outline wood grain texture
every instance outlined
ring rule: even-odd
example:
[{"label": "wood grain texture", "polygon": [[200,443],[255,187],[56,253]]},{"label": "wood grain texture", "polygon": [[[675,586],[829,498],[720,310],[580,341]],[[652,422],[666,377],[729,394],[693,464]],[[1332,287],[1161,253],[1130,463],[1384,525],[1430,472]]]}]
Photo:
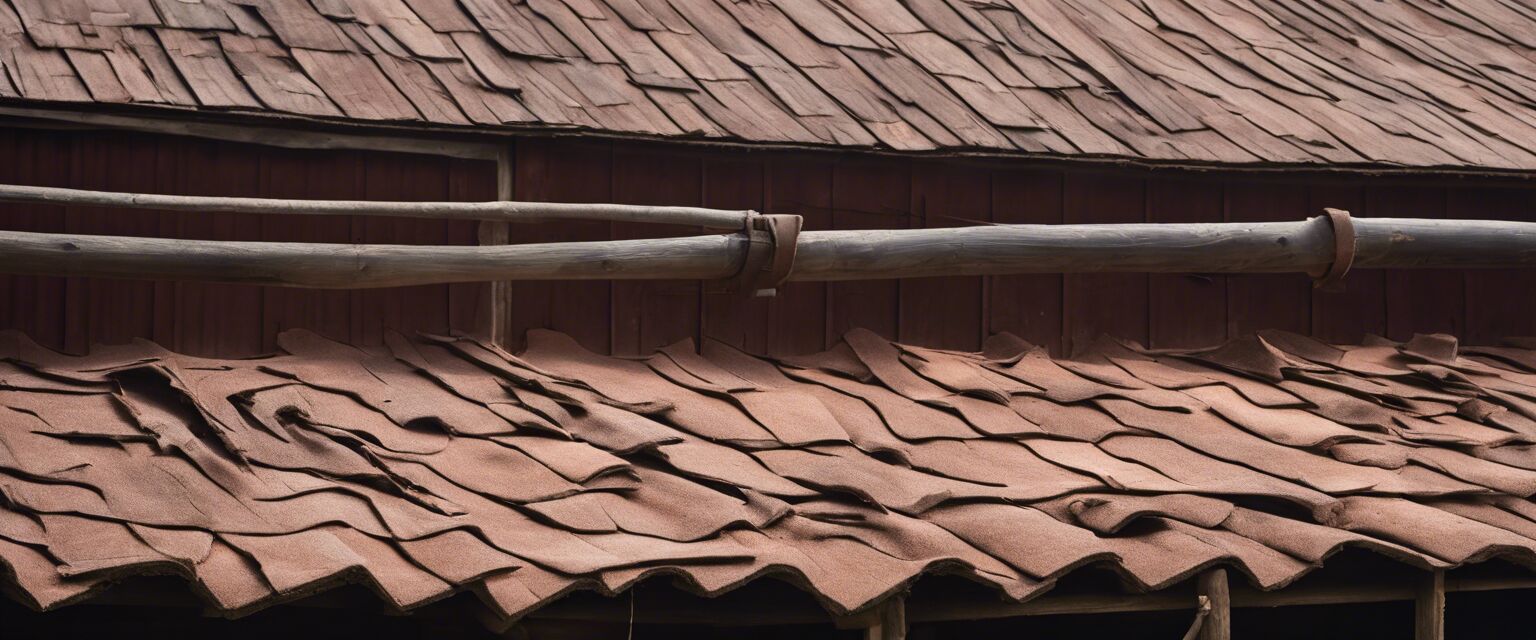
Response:
[{"label": "wood grain texture", "polygon": [[[1149,341],[1148,310],[1148,277],[1144,274],[1071,274],[1064,277],[1063,314],[1063,353],[1070,354],[1088,346],[1101,335],[1111,335],[1145,344]],[[1121,176],[1093,173],[1068,173],[1065,177],[1063,195],[1063,222],[1069,224],[1135,224],[1145,222],[1145,180],[1138,176]]]},{"label": "wood grain texture", "polygon": [[1436,569],[1426,573],[1415,586],[1415,640],[1445,640],[1445,570]]},{"label": "wood grain texture", "polygon": [[[1148,279],[1149,348],[1188,348],[1210,345],[1217,337],[1226,337],[1227,299],[1227,275],[1199,272],[1180,274],[1153,274]],[[1148,181],[1146,201],[1148,223],[1210,223],[1223,221],[1223,191],[1219,182],[1200,179],[1156,179]]]},{"label": "wood grain texture", "polygon": [[[1140,3],[936,2],[919,7],[853,1],[659,4],[614,0],[535,4],[458,0],[358,4],[356,10],[311,2],[168,3],[165,18],[138,2],[131,22],[93,0],[0,1],[0,42],[9,62],[0,97],[74,110],[82,103],[117,106],[107,117],[170,116],[182,133],[204,133],[235,120],[282,124],[321,118],[392,129],[383,143],[398,151],[428,151],[429,145],[400,139],[399,130],[600,132],[605,135],[914,152],[948,150],[1031,157],[1112,159],[1185,166],[1302,166],[1392,170],[1529,171],[1536,168],[1536,120],[1529,117],[1536,56],[1527,34],[1536,31],[1536,13],[1489,1],[1464,7],[1399,1],[1364,12],[1350,0],[1298,4],[1260,0],[1236,10],[1222,0],[1157,0]],[[489,158],[472,145],[443,144],[443,150],[465,157]],[[207,17],[187,20],[188,4]],[[191,122],[189,109],[213,122]]]}]

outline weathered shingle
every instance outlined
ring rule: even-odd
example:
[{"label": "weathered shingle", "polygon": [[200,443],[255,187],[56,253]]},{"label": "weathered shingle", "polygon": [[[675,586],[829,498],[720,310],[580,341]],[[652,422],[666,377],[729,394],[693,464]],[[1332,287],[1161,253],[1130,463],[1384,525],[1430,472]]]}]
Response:
[{"label": "weathered shingle", "polygon": [[364,351],[299,330],[280,335],[278,355],[248,360],[215,360],[176,355],[144,341],[72,357],[42,349],[17,333],[0,334],[0,558],[21,597],[44,609],[85,599],[111,581],[149,572],[182,575],[217,609],[237,615],[299,595],[358,580],[402,610],[475,588],[500,617],[515,618],[574,589],[622,590],[654,572],[681,573],[706,593],[719,593],[766,574],[786,574],[839,613],[864,607],[934,570],[957,571],[1015,601],[1036,597],[1079,566],[1107,564],[1144,589],[1167,587],[1215,563],[1233,566],[1259,589],[1283,588],[1349,545],[1427,569],[1498,559],[1536,563],[1536,357],[1529,345],[1464,349],[1446,335],[1356,348],[1273,331],[1205,351],[1154,352],[1106,339],[1070,360],[1057,360],[1011,336],[997,336],[979,353],[949,352],[893,343],[857,329],[830,351],[770,362],[717,343],[677,343],[641,361],[594,355],[563,334],[535,330],[520,355],[468,338],[388,335],[385,348]]},{"label": "weathered shingle", "polygon": [[[123,1],[111,12],[85,0],[6,0],[0,3],[0,99],[200,106],[252,115],[291,114],[455,127],[571,128],[653,138],[686,136],[746,142],[907,151],[946,150],[1046,157],[1103,157],[1178,164],[1309,165],[1536,171],[1536,15],[1490,0],[1445,5],[1427,0],[1393,0],[1367,6],[1345,0],[1306,3],[1224,0],[1152,0],[1134,3],[938,0],[912,5],[881,0],[643,0],[387,0],[203,0],[199,2]],[[153,29],[165,48],[148,51],[142,37],[125,46],[124,34]],[[137,51],[148,74],[126,54]],[[370,62],[363,54],[398,58]]]}]

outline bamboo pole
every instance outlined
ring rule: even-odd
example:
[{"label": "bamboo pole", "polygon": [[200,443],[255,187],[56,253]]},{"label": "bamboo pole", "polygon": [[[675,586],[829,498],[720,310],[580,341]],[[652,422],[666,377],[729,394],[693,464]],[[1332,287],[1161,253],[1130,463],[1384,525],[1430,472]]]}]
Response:
[{"label": "bamboo pole", "polygon": [[204,212],[294,215],[359,215],[529,223],[555,219],[598,220],[676,224],[721,229],[740,229],[751,212],[721,210],[696,207],[605,204],[576,204],[498,201],[486,202],[409,202],[304,200],[121,193],[34,186],[0,185],[0,202]]},{"label": "bamboo pole", "polygon": [[[494,280],[721,279],[733,276],[744,264],[747,241],[742,234],[635,240],[496,246],[417,246],[201,241],[0,231],[0,273],[208,281],[325,288],[367,288]],[[1306,221],[1245,224],[1025,225],[878,231],[815,231],[802,233],[790,281],[881,279],[957,275],[1114,272],[1239,273],[1320,272],[1334,260],[1333,231],[1325,217]],[[1536,223],[1462,220],[1382,219],[1355,219],[1358,240],[1354,268],[1489,267],[1536,267]]]}]

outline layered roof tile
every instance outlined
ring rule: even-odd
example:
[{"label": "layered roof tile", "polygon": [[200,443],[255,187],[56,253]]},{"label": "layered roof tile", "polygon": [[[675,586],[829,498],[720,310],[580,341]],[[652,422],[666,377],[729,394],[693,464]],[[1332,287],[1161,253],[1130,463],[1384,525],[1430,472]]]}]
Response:
[{"label": "layered roof tile", "polygon": [[141,574],[178,574],[214,608],[233,616],[351,582],[366,585],[391,606],[407,610],[468,589],[503,619],[517,618],[574,589],[615,593],[656,572],[680,576],[694,590],[713,595],[770,574],[796,583],[837,613],[861,609],[931,572],[959,573],[1017,601],[1039,596],[1063,576],[1088,564],[1112,569],[1140,589],[1164,588],[1212,565],[1230,565],[1260,589],[1283,588],[1346,546],[1363,548],[1421,568],[1444,568],[1496,558],[1532,565],[1536,555],[1536,354],[1529,343],[1466,349],[1444,335],[1340,347],[1285,333],[1261,333],[1209,351],[1154,351],[1107,339],[1072,359],[1056,359],[1012,336],[996,336],[977,354],[900,345],[858,329],[828,352],[772,362],[718,343],[674,345],[644,359],[619,359],[587,352],[566,335],[536,330],[520,355],[464,336],[389,336],[384,347],[356,348],[298,330],[281,335],[278,355],[240,360],[195,358],[142,342],[71,357],[43,349],[16,333],[0,334],[0,577],[27,603],[47,610],[87,599],[113,583]]},{"label": "layered roof tile", "polygon": [[824,147],[1138,160],[1173,164],[1327,165],[1531,171],[1536,163],[1536,12],[1522,4],[1484,0],[1448,3],[1427,0],[1284,2],[1272,0],[1148,0],[1140,2],[961,0],[903,3],[896,0],[190,0],[6,0],[0,3],[0,101],[126,105],[415,126],[583,131],[613,135]]}]

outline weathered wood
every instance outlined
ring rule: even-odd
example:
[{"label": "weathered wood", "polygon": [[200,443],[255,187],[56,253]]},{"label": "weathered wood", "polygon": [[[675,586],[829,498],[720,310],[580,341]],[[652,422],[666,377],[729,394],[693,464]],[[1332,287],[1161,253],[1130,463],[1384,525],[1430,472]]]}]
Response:
[{"label": "weathered wood", "polygon": [[1231,608],[1232,604],[1226,569],[1217,567],[1200,574],[1197,581],[1197,595],[1205,599],[1211,610],[1201,624],[1199,635],[1200,640],[1231,640]]},{"label": "weathered wood", "polygon": [[0,272],[27,275],[50,275],[221,282],[316,288],[371,288],[443,283],[522,279],[573,280],[626,279],[719,279],[739,271],[745,240],[739,236],[720,235],[662,239],[491,246],[430,246],[208,241],[53,234],[0,231]]},{"label": "weathered wood", "polygon": [[[508,318],[511,300],[511,281],[501,280],[490,283],[488,307],[485,312],[486,332],[492,343],[505,345],[510,325]],[[513,198],[514,162],[511,149],[505,146],[497,156],[497,200],[509,201]],[[480,221],[478,232],[478,244],[484,246],[507,245],[510,239],[510,230],[507,222]]]},{"label": "weathered wood", "polygon": [[526,223],[560,219],[573,220],[599,220],[690,225],[721,229],[740,229],[751,212],[675,206],[549,203],[500,201],[488,202],[402,202],[275,199],[123,193],[34,186],[0,185],[0,202],[9,202],[72,206],[86,206],[214,213],[247,213],[277,215],[360,215],[438,219],[454,219]]},{"label": "weathered wood", "polygon": [[[0,273],[213,281],[304,287],[361,288],[494,280],[715,279],[732,276],[744,261],[745,241],[741,235],[486,247],[311,244],[173,240],[0,231]],[[1322,218],[1304,222],[1241,224],[1097,225],[1003,225],[987,227],[877,231],[816,231],[803,233],[791,280],[807,281],[1056,272],[1313,272],[1332,259],[1331,226]],[[1536,223],[1369,219],[1356,221],[1360,239],[1356,267],[1536,267]]]},{"label": "weathered wood", "polygon": [[901,596],[894,596],[889,598],[877,608],[878,615],[874,623],[865,628],[864,640],[905,640],[907,633],[907,625],[905,609],[905,598]]},{"label": "weathered wood", "polygon": [[1415,640],[1444,640],[1445,588],[1445,570],[1435,569],[1420,579],[1415,590]]},{"label": "weathered wood", "polygon": [[1202,595],[1197,597],[1197,604],[1195,617],[1191,625],[1182,638],[1185,640],[1198,640],[1201,636],[1204,624],[1209,616],[1212,609],[1211,603],[1208,597]]},{"label": "weathered wood", "polygon": [[[1069,225],[1010,225],[941,229],[807,232],[802,235],[792,280],[827,280],[1033,273],[1145,272],[1154,273],[1257,273],[1316,272],[1333,261],[1332,228],[1325,217],[1299,222]],[[1536,223],[1525,222],[1359,218],[1354,220],[1359,240],[1354,268],[1489,267],[1536,266]]]},{"label": "weathered wood", "polygon": [[494,160],[501,143],[402,134],[350,133],[292,128],[272,124],[246,125],[193,119],[194,114],[179,112],[167,117],[158,117],[8,106],[0,106],[0,116],[30,119],[38,124],[61,123],[53,128],[82,128],[139,131],[296,149],[340,149],[425,154],[476,160]]}]

